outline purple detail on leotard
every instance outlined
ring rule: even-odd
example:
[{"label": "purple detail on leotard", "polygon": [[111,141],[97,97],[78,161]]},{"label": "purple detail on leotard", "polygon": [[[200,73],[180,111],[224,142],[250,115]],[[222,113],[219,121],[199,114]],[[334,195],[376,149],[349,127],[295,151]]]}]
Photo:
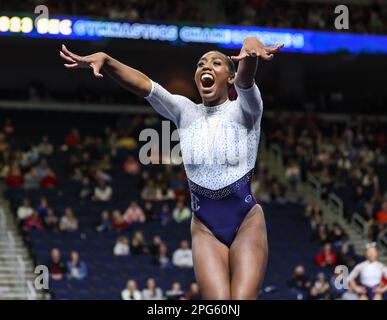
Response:
[{"label": "purple detail on leotard", "polygon": [[191,204],[195,217],[199,219],[214,235],[221,242],[230,247],[243,221],[253,206],[257,203],[251,192],[251,186],[250,182],[252,174],[252,170],[245,176],[228,186],[219,190],[210,190],[196,185],[191,181],[188,182],[191,190]]}]

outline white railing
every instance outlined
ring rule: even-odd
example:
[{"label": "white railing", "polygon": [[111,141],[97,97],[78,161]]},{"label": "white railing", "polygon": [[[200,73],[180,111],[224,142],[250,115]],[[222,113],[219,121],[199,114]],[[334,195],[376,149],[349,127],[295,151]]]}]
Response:
[{"label": "white railing", "polygon": [[378,235],[377,243],[378,242],[379,247],[383,248],[386,253],[387,253],[387,230],[386,230],[382,232]]},{"label": "white railing", "polygon": [[1,207],[0,209],[0,235],[5,233],[6,228],[6,218],[4,212],[4,211]]},{"label": "white railing", "polygon": [[3,245],[2,247],[7,257],[7,266],[14,272],[17,277],[17,283],[16,281],[17,288],[27,294],[31,291],[30,290],[26,281],[26,266],[25,262],[21,256],[16,254],[16,243],[15,238],[12,232],[7,230],[6,221],[6,217],[3,208],[0,208],[0,241]]},{"label": "white railing", "polygon": [[27,281],[27,300],[37,300],[37,293],[32,282],[32,281],[28,280],[30,281]]},{"label": "white railing", "polygon": [[369,237],[368,230],[368,224],[366,220],[359,214],[358,213],[354,213],[351,219],[351,225],[357,230],[361,233],[362,233],[364,238],[366,239]]},{"label": "white railing", "polygon": [[[6,253],[11,257],[15,257],[15,242],[14,237],[11,231],[7,231],[6,233],[7,239],[7,251]],[[9,259],[9,263],[11,263],[13,262],[12,259]]]},{"label": "white railing", "polygon": [[340,223],[343,224],[345,223],[344,214],[344,207],[343,202],[336,194],[331,192],[329,195],[328,200],[328,206],[332,213],[334,213],[337,217]]},{"label": "white railing", "polygon": [[317,178],[312,176],[313,177],[309,177],[307,183],[307,200],[317,204],[317,205],[321,206],[321,184]]},{"label": "white railing", "polygon": [[20,285],[20,288],[26,288],[26,268],[25,263],[21,256],[19,255],[16,256],[17,266],[18,266],[16,271],[18,276],[18,281]]}]

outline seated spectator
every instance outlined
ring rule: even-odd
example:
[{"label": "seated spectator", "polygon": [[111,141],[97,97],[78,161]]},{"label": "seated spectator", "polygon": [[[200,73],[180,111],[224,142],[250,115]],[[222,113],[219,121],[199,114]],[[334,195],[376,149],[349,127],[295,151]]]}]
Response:
[{"label": "seated spectator", "polygon": [[145,215],[142,209],[141,209],[136,201],[132,201],[130,206],[128,207],[123,216],[124,220],[129,224],[136,223],[136,222],[143,223],[145,222]]},{"label": "seated spectator", "polygon": [[130,254],[129,242],[128,238],[124,236],[121,236],[117,238],[117,241],[114,247],[113,252],[115,256],[126,256]]},{"label": "seated spectator", "polygon": [[174,200],[175,196],[174,191],[170,188],[169,188],[167,184],[163,183],[160,188],[156,190],[156,200],[161,201],[163,201]]},{"label": "seated spectator", "polygon": [[83,173],[80,167],[75,167],[72,174],[71,179],[72,180],[76,182],[82,183],[82,181],[84,177]]},{"label": "seated spectator", "polygon": [[344,231],[340,225],[336,223],[334,223],[331,231],[329,237],[329,242],[333,243],[334,246],[339,246],[345,242],[348,238]]},{"label": "seated spectator", "polygon": [[79,147],[81,142],[80,137],[79,131],[77,129],[73,128],[72,128],[70,132],[65,136],[65,140],[64,142],[66,146],[75,148]]},{"label": "seated spectator", "polygon": [[40,161],[39,165],[36,166],[37,174],[40,180],[41,181],[48,173],[50,169],[48,165],[48,162],[46,158],[42,158]]},{"label": "seated spectator", "polygon": [[94,191],[94,195],[93,199],[96,201],[109,201],[112,199],[112,195],[113,191],[111,187],[108,185],[107,185],[105,181],[99,181],[98,185],[95,187]]},{"label": "seated spectator", "polygon": [[148,201],[154,201],[156,200],[157,192],[157,188],[156,188],[154,180],[149,180],[146,185],[143,189],[141,193],[141,196],[143,200]]},{"label": "seated spectator", "polygon": [[295,160],[291,161],[288,167],[286,168],[285,175],[288,183],[293,186],[297,186],[297,185],[300,181],[301,177],[300,173],[300,169]]},{"label": "seated spectator", "polygon": [[140,231],[136,231],[134,234],[133,238],[130,245],[130,251],[135,255],[148,253],[148,249],[142,232]]},{"label": "seated spectator", "polygon": [[38,161],[40,156],[36,145],[31,145],[29,149],[25,152],[23,154],[22,166],[25,167],[35,165]]},{"label": "seated spectator", "polygon": [[73,210],[71,208],[67,207],[64,212],[64,214],[60,220],[60,222],[59,227],[60,231],[68,231],[70,232],[79,230],[78,229],[78,221],[74,214]]},{"label": "seated spectator", "polygon": [[144,300],[162,300],[164,299],[162,290],[160,289],[162,288],[157,287],[156,282],[154,278],[148,278],[147,282],[147,286],[145,290],[144,288],[142,291],[142,296]]},{"label": "seated spectator", "polygon": [[91,176],[97,181],[103,182],[107,184],[112,183],[113,180],[111,175],[106,172],[95,166],[92,166],[90,169]]},{"label": "seated spectator", "polygon": [[24,219],[23,228],[25,231],[28,231],[32,229],[39,230],[43,230],[44,228],[42,220],[36,210],[34,210],[32,215],[31,215]]},{"label": "seated spectator", "polygon": [[72,251],[70,254],[70,261],[67,262],[67,278],[70,279],[80,280],[84,279],[87,275],[87,269],[86,264],[82,261],[80,259],[79,255],[77,251]]},{"label": "seated spectator", "polygon": [[155,235],[153,238],[152,242],[149,247],[149,250],[150,254],[155,255],[157,255],[158,254],[160,245],[164,243],[163,242],[160,236],[161,235]]},{"label": "seated spectator", "polygon": [[185,205],[183,201],[178,201],[176,205],[176,207],[173,211],[173,219],[178,223],[180,223],[188,219],[190,219],[191,215],[191,210],[187,207]]},{"label": "seated spectator", "polygon": [[146,203],[145,201],[144,209],[145,219],[148,221],[154,221],[158,220],[157,214],[156,214],[154,209],[153,206],[152,202],[148,201]]},{"label": "seated spectator", "polygon": [[313,232],[312,237],[311,236],[312,241],[316,242],[321,245],[322,245],[328,242],[329,240],[328,232],[327,227],[325,224],[322,223],[318,225],[316,230]]},{"label": "seated spectator", "polygon": [[49,206],[48,203],[48,199],[44,196],[40,198],[40,202],[38,206],[37,205],[37,210],[39,214],[39,215],[43,220],[46,217]]},{"label": "seated spectator", "polygon": [[28,190],[32,189],[36,189],[40,188],[40,180],[41,180],[38,175],[36,167],[33,166],[24,176],[24,188]]},{"label": "seated spectator", "polygon": [[161,268],[168,268],[172,266],[168,253],[168,250],[165,244],[163,243],[161,244],[160,244],[158,253],[154,260],[154,263]]},{"label": "seated spectator", "polygon": [[58,227],[59,223],[58,219],[53,210],[54,209],[48,208],[47,213],[47,214],[44,219],[44,224],[46,229],[52,231],[58,231]]},{"label": "seated spectator", "polygon": [[124,300],[142,300],[142,296],[140,291],[138,290],[137,289],[137,285],[135,281],[133,280],[129,280],[127,283],[127,287],[121,293],[121,299]]},{"label": "seated spectator", "polygon": [[61,254],[59,249],[55,248],[54,247],[51,251],[51,257],[50,261],[46,264],[48,268],[50,274],[50,278],[53,280],[59,280],[63,279],[64,275],[66,274],[67,270],[65,263],[61,261]]},{"label": "seated spectator", "polygon": [[31,205],[29,198],[24,198],[22,204],[17,210],[17,217],[19,221],[19,222],[24,223],[24,220],[33,214],[34,211]]},{"label": "seated spectator", "polygon": [[180,246],[181,247],[174,252],[172,261],[175,266],[183,268],[188,267],[193,267],[192,251],[189,247],[189,245],[188,241],[184,240],[185,241],[181,241]]},{"label": "seated spectator", "polygon": [[112,227],[114,231],[119,232],[123,230],[128,226],[127,222],[123,219],[121,212],[118,210],[114,210],[112,213]]},{"label": "seated spectator", "polygon": [[169,207],[167,203],[164,203],[160,212],[159,211],[159,216],[161,223],[161,225],[165,226],[166,225],[172,220],[172,215],[170,211]]},{"label": "seated spectator", "polygon": [[188,300],[201,300],[200,292],[198,284],[196,282],[192,282],[190,286],[190,288],[185,295],[185,298]]},{"label": "seated spectator", "polygon": [[356,255],[350,250],[350,248],[349,243],[344,243],[340,248],[340,249],[337,255],[337,265],[342,265],[346,266],[350,269],[351,269],[356,265],[357,261]]},{"label": "seated spectator", "polygon": [[171,289],[166,292],[166,296],[167,300],[181,300],[185,298],[185,296],[183,291],[181,288],[181,284],[178,282],[174,282],[171,287]]},{"label": "seated spectator", "polygon": [[101,232],[108,231],[112,230],[112,224],[110,220],[109,212],[107,210],[103,210],[105,211],[102,211],[100,221],[97,227],[96,226],[96,231]]},{"label": "seated spectator", "polygon": [[102,157],[103,158],[99,161],[98,166],[99,170],[103,171],[104,172],[110,172],[112,170],[112,166],[111,157],[109,154],[105,153]]},{"label": "seated spectator", "polygon": [[310,291],[310,295],[309,299],[314,300],[319,299],[319,300],[323,299],[327,299],[328,297],[330,287],[328,282],[326,280],[325,274],[321,272],[317,274],[317,278],[313,284]]},{"label": "seated spectator", "polygon": [[46,135],[42,137],[42,141],[41,142],[38,146],[38,151],[41,155],[45,156],[49,156],[53,154],[54,150],[54,148],[53,146],[49,141],[48,135],[47,137]]},{"label": "seated spectator", "polygon": [[337,258],[335,253],[332,249],[332,247],[330,243],[326,243],[323,247],[323,248],[317,255],[315,259],[315,263],[320,266],[323,267],[334,267],[336,264]]},{"label": "seated spectator", "polygon": [[79,197],[81,200],[90,199],[91,199],[92,196],[94,192],[92,188],[90,183],[90,179],[87,177],[83,177],[82,180],[81,185],[82,183],[81,188],[79,192]]},{"label": "seated spectator", "polygon": [[8,174],[5,178],[4,181],[7,186],[7,187],[15,189],[20,188],[23,186],[24,180],[20,170],[18,166],[14,165],[11,168],[10,172]]},{"label": "seated spectator", "polygon": [[284,195],[284,199],[286,203],[295,204],[293,203],[298,203],[302,200],[301,199],[296,189],[296,187],[290,184],[287,187],[287,188]]},{"label": "seated spectator", "polygon": [[124,161],[123,167],[123,171],[128,174],[131,175],[137,175],[140,173],[141,169],[140,163],[132,156],[130,154],[125,162]]},{"label": "seated spectator", "polygon": [[48,189],[49,188],[55,188],[58,186],[59,182],[59,181],[54,172],[50,169],[49,169],[47,173],[42,179],[40,183],[41,187],[44,188]]},{"label": "seated spectator", "polygon": [[293,276],[291,278],[288,282],[288,286],[296,293],[298,298],[303,299],[307,294],[311,286],[311,283],[308,276],[305,273],[305,269],[303,266],[299,265],[294,270]]}]

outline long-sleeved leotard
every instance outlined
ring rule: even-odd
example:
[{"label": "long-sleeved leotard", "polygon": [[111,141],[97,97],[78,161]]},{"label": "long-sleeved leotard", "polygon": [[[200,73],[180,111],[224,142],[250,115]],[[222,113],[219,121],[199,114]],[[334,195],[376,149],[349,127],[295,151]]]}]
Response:
[{"label": "long-sleeved leotard", "polygon": [[250,191],[250,181],[257,157],[260,134],[260,126],[263,108],[263,104],[258,87],[254,84],[251,88],[243,89],[236,86],[238,97],[235,101],[228,100],[221,105],[208,107],[201,104],[196,104],[184,96],[172,94],[158,84],[152,81],[152,89],[150,94],[145,98],[159,114],[174,122],[179,131],[181,151],[191,193],[191,199],[192,209],[196,217],[210,229],[216,237],[226,245],[230,246],[242,221],[256,201]]}]

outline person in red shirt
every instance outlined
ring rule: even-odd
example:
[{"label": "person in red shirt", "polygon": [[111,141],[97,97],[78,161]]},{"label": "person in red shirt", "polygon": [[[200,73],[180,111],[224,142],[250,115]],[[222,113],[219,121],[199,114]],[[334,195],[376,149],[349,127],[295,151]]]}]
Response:
[{"label": "person in red shirt", "polygon": [[323,248],[317,255],[315,259],[316,264],[323,267],[329,266],[327,267],[333,267],[336,265],[337,257],[332,248],[330,243],[326,243],[323,247]]},{"label": "person in red shirt", "polygon": [[66,135],[65,140],[65,144],[68,146],[74,147],[78,147],[80,144],[80,135],[78,130],[74,128],[72,128],[70,132]]},{"label": "person in red shirt", "polygon": [[24,230],[27,231],[32,230],[30,229],[43,230],[44,228],[43,223],[40,217],[38,212],[35,210],[34,209],[34,213],[30,216],[25,219],[23,227]]},{"label": "person in red shirt", "polygon": [[23,186],[24,180],[20,170],[17,166],[13,166],[10,171],[8,175],[6,176],[4,181],[9,188],[19,188]]},{"label": "person in red shirt", "polygon": [[112,226],[115,231],[119,232],[125,229],[128,225],[128,224],[124,219],[120,211],[118,210],[114,210],[112,213]]},{"label": "person in red shirt", "polygon": [[50,169],[41,181],[41,187],[44,188],[55,188],[57,187],[59,183],[58,179],[55,175],[53,171]]},{"label": "person in red shirt", "polygon": [[382,204],[381,210],[379,210],[376,214],[376,222],[379,224],[383,225],[387,225],[387,201],[384,201]]}]

